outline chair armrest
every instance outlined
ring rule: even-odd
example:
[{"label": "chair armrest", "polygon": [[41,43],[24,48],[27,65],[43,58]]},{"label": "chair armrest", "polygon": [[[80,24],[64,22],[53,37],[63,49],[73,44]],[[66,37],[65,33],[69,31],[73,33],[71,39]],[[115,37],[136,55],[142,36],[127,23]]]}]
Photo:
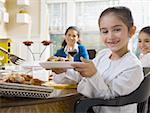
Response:
[{"label": "chair armrest", "polygon": [[77,101],[75,105],[75,113],[87,113],[88,110],[94,106],[122,106],[135,103],[139,103],[144,102],[149,98],[150,92],[150,75],[149,71],[150,67],[148,70],[148,68],[144,68],[144,75],[147,75],[144,78],[144,79],[138,88],[134,91],[127,95],[122,96],[113,98],[114,99],[110,99],[94,98],[88,98],[84,97],[80,98],[81,99]]},{"label": "chair armrest", "polygon": [[117,97],[110,99],[95,98],[91,98],[83,97],[78,100],[75,105],[75,113],[81,113],[79,112],[83,113],[87,113],[88,109],[89,109],[94,106],[116,106],[114,107],[118,106],[122,106],[135,103],[138,103],[138,100],[140,103],[140,99],[139,95],[140,96],[139,94],[135,96],[132,92],[131,94],[118,97]]},{"label": "chair armrest", "polygon": [[81,99],[76,102],[75,109],[75,113],[87,113],[88,109],[94,106],[120,106],[124,105],[124,102],[123,102],[125,98],[126,97],[118,97],[113,99],[109,99],[95,98],[90,98],[82,97]]}]

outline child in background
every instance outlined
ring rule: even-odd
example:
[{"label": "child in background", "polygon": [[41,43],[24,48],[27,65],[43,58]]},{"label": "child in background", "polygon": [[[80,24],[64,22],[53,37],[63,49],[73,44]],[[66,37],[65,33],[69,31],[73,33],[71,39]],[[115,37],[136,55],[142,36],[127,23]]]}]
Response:
[{"label": "child in background", "polygon": [[[67,76],[71,79],[76,81],[78,84],[77,91],[82,94],[86,96],[91,98],[94,97],[98,97],[106,99],[128,94],[134,91],[139,86],[143,79],[143,72],[141,64],[137,57],[132,53],[128,50],[128,42],[129,40],[135,32],[136,28],[134,25],[132,16],[131,12],[128,8],[124,7],[110,7],[103,11],[100,16],[98,22],[99,25],[101,38],[104,43],[108,48],[103,50],[98,53],[96,57],[92,61],[81,58],[82,64],[72,64],[75,70],[71,69],[65,69],[59,70],[61,69],[57,69],[53,70],[57,73],[59,73],[66,72]],[[137,104],[130,104],[132,105],[128,105],[120,107],[94,107],[94,111],[97,113],[137,113]]]},{"label": "child in background", "polygon": [[[145,26],[147,27],[142,28],[139,33],[138,43],[138,47],[140,51],[140,53],[141,53],[139,58],[142,63],[143,67],[149,67],[150,69],[150,26]],[[149,98],[146,104],[147,104],[147,113],[150,113],[150,98]]]},{"label": "child in background", "polygon": [[76,51],[75,55],[73,57],[74,61],[80,61],[80,57],[82,57],[86,59],[89,59],[89,56],[87,50],[80,42],[80,33],[78,28],[74,26],[71,26],[66,30],[65,35],[65,39],[62,44],[62,48],[61,48],[58,50],[57,51],[55,55],[55,56],[64,57],[66,58],[68,56],[69,52],[74,51]]},{"label": "child in background", "polygon": [[143,67],[150,67],[150,26],[149,26],[142,28],[140,32],[139,33],[138,43],[138,47],[140,51],[140,54],[141,52],[139,59],[140,57],[140,61],[142,62]]},{"label": "child in background", "polygon": [[[76,51],[75,55],[73,56],[73,60],[76,62],[81,62],[80,57],[82,57],[86,59],[89,59],[89,56],[87,50],[85,46],[81,44],[80,39],[80,34],[79,29],[75,26],[71,26],[69,27],[68,27],[65,33],[65,38],[62,44],[62,48],[58,49],[55,55],[54,56],[60,57],[64,57],[64,58],[68,57],[69,52],[72,51]],[[54,72],[53,77],[55,78],[53,78],[56,83],[65,83],[63,82],[70,84],[76,83],[73,81],[67,79],[69,78],[65,78],[67,77],[60,75],[62,74],[55,74]],[[53,71],[55,70],[54,68]]]}]

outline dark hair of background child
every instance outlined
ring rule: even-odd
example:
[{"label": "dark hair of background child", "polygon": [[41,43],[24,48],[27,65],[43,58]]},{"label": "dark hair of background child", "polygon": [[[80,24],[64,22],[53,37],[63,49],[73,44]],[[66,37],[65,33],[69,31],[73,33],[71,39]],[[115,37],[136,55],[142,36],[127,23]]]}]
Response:
[{"label": "dark hair of background child", "polygon": [[149,34],[147,35],[150,35],[150,26],[147,26],[143,28],[140,30],[140,34],[142,32]]}]

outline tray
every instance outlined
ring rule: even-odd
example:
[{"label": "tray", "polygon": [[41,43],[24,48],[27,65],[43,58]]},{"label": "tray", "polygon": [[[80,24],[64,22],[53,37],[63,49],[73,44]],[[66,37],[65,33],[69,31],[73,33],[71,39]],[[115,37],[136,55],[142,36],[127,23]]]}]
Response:
[{"label": "tray", "polygon": [[23,84],[11,83],[1,82],[0,85],[0,92],[1,90],[0,96],[13,97],[20,97],[35,98],[48,98],[52,92],[53,90],[53,88],[51,87],[41,86],[27,85]]}]

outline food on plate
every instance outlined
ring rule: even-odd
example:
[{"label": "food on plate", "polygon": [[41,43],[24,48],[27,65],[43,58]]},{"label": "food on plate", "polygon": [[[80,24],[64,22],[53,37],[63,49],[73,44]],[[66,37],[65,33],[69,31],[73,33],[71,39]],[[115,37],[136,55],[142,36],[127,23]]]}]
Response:
[{"label": "food on plate", "polygon": [[44,83],[44,81],[37,79],[31,79],[30,82],[30,84],[35,85],[40,85]]},{"label": "food on plate", "polygon": [[4,75],[3,80],[4,82],[15,83],[22,83],[20,84],[24,83],[25,79],[25,78],[18,74],[9,74],[5,76]]},{"label": "food on plate", "polygon": [[63,57],[51,56],[46,60],[48,61],[57,62],[62,61],[66,61],[64,62],[68,61],[71,61],[71,57],[70,56],[66,58]]},{"label": "food on plate", "polygon": [[44,46],[47,46],[51,44],[53,42],[51,41],[45,40],[41,42]]},{"label": "food on plate", "polygon": [[25,81],[30,81],[33,77],[31,75],[23,74],[19,75],[23,77],[24,77]]},{"label": "food on plate", "polygon": [[2,79],[3,82],[12,83],[26,84],[31,85],[42,85],[43,82],[44,84],[44,81],[38,79],[34,79],[31,75],[24,74],[12,73],[11,74],[5,75]]},{"label": "food on plate", "polygon": [[48,77],[49,82],[50,81],[53,80],[53,73],[51,71],[51,73]]}]

